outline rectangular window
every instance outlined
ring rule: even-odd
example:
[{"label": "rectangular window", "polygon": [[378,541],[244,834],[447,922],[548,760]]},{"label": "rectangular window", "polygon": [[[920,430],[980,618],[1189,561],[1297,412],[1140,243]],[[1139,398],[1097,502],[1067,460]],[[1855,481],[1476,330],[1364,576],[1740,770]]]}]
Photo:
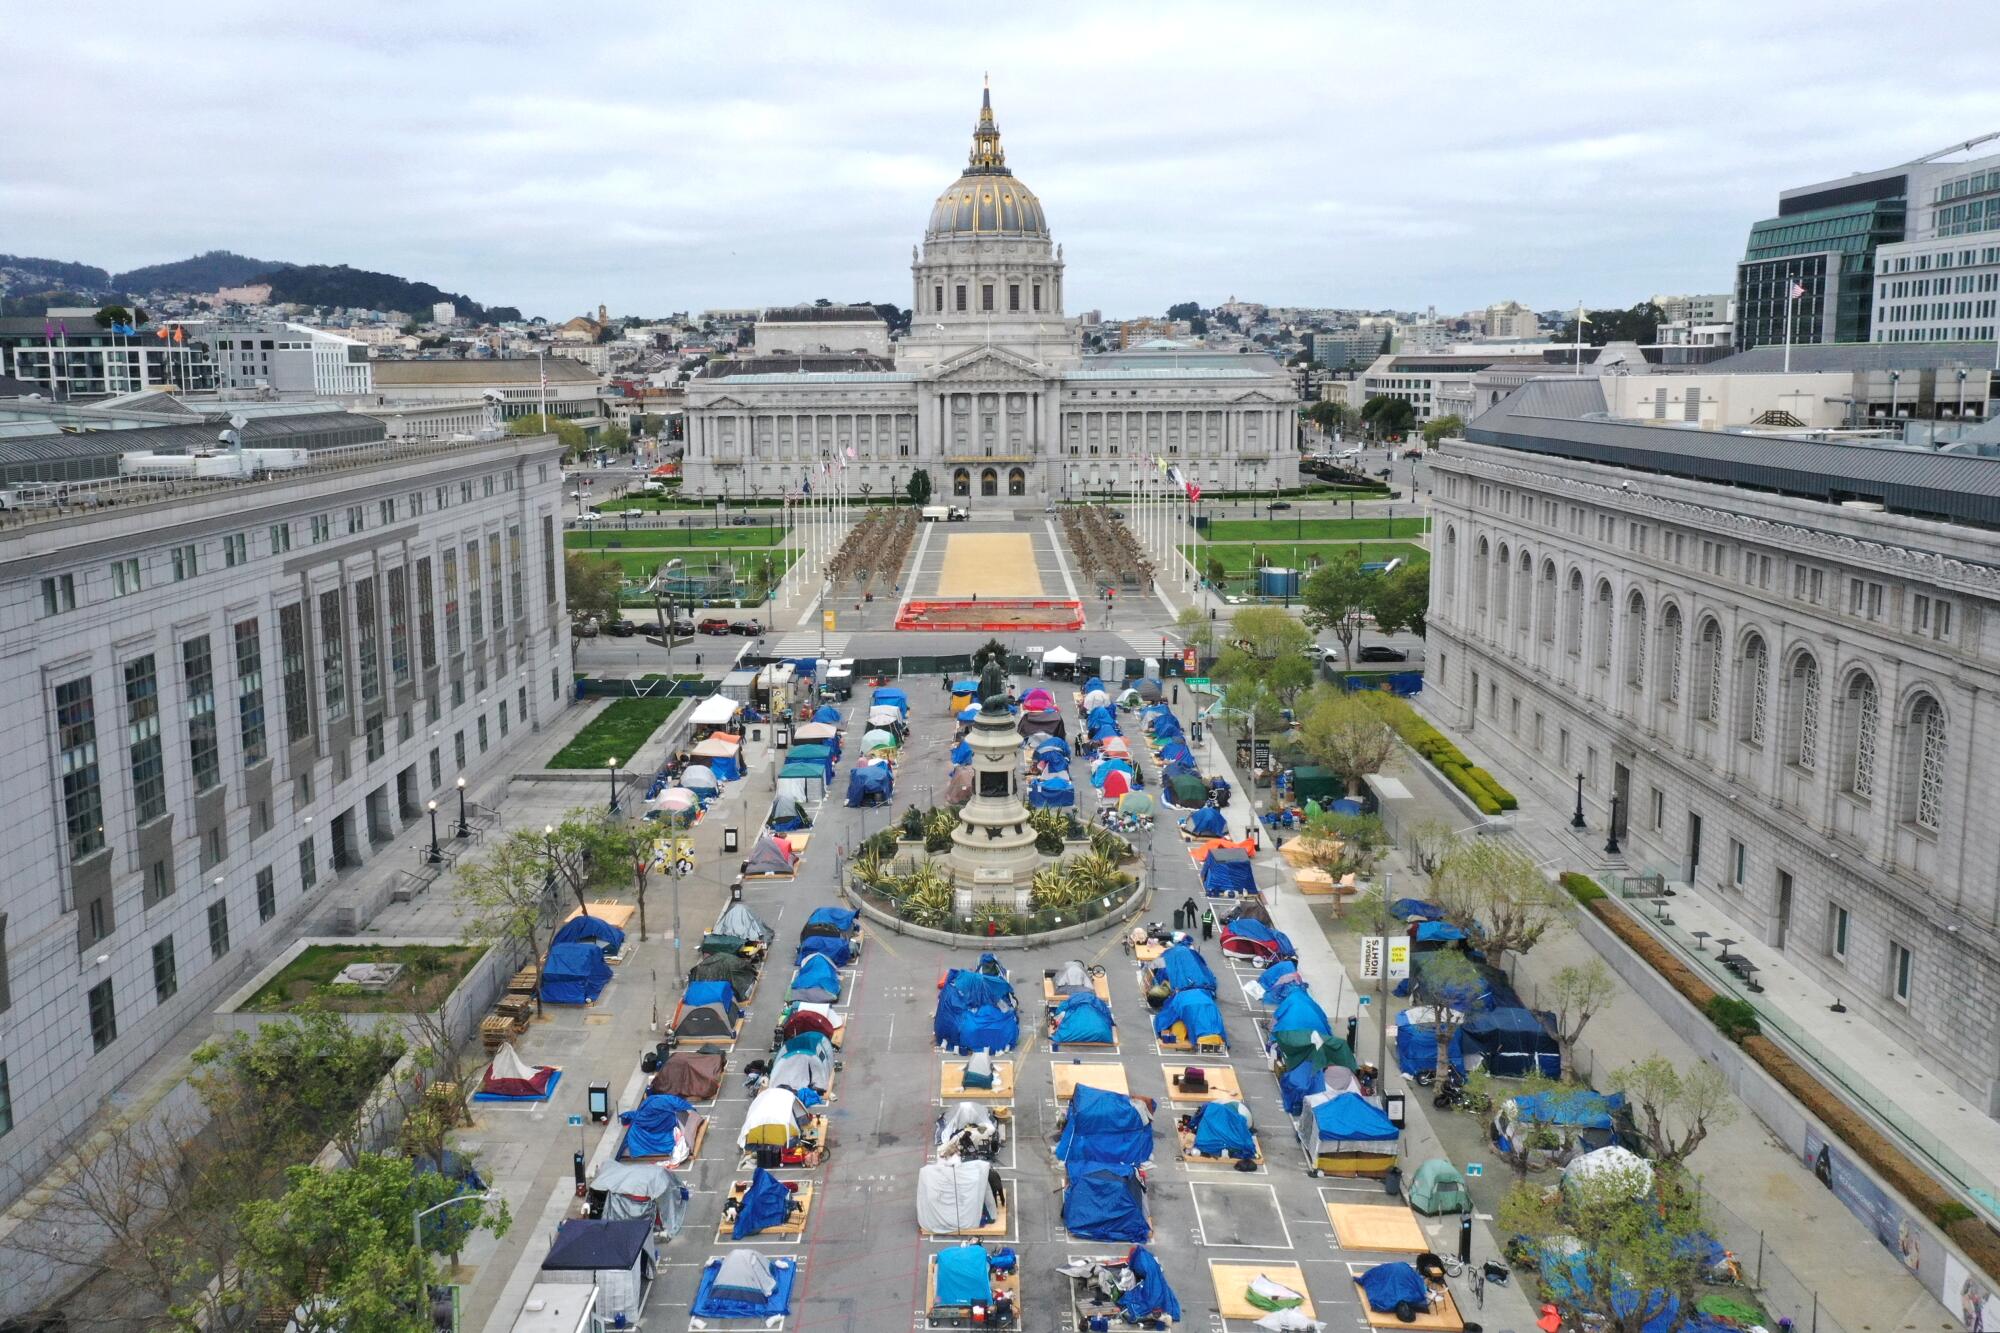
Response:
[{"label": "rectangular window", "polygon": [[487,537],[488,555],[488,584],[490,588],[491,622],[496,633],[500,631],[504,618],[502,536],[494,532]]},{"label": "rectangular window", "polygon": [[6,1060],[0,1060],[0,1137],[12,1131],[14,1123],[11,1107],[11,1091]]},{"label": "rectangular window", "polygon": [[220,782],[219,748],[215,711],[214,681],[209,637],[203,634],[182,643],[183,678],[191,778],[196,792],[206,791]]},{"label": "rectangular window", "polygon": [[269,530],[269,539],[273,555],[288,553],[292,548],[292,530],[289,522],[270,525]]},{"label": "rectangular window", "polygon": [[66,836],[72,861],[85,859],[103,848],[102,801],[92,687],[88,676],[56,685],[55,699]]},{"label": "rectangular window", "polygon": [[320,646],[323,703],[329,720],[336,721],[347,716],[347,690],[344,654],[344,609],[341,589],[336,588],[319,594]]},{"label": "rectangular window", "polygon": [[268,756],[264,698],[261,667],[261,644],[258,621],[253,617],[234,626],[239,720],[244,763],[246,767],[263,762]]},{"label": "rectangular window", "polygon": [[378,504],[379,523],[386,526],[394,523],[396,515],[395,501],[393,497],[381,500]]},{"label": "rectangular window", "polygon": [[461,628],[459,606],[458,559],[455,547],[448,547],[441,552],[443,585],[446,652],[457,657],[462,651]]},{"label": "rectangular window", "polygon": [[411,673],[409,651],[407,613],[407,569],[400,567],[387,573],[388,631],[389,653],[393,678],[399,683],[408,683]]},{"label": "rectangular window", "polygon": [[329,515],[322,514],[314,516],[310,519],[310,529],[311,541],[315,544],[320,544],[330,539],[331,531],[331,521]]},{"label": "rectangular window", "polygon": [[418,559],[416,566],[416,593],[419,645],[422,667],[427,670],[433,669],[437,666],[436,632],[432,582],[432,560],[427,556]]},{"label": "rectangular window", "polygon": [[994,310],[994,284],[985,283],[981,285],[981,312],[990,312]]},{"label": "rectangular window", "polygon": [[276,915],[276,896],[274,871],[269,867],[264,867],[257,872],[255,883],[258,914],[260,923],[270,921]]},{"label": "rectangular window", "polygon": [[465,574],[469,620],[469,640],[476,643],[484,637],[483,599],[482,575],[478,541],[465,544]]},{"label": "rectangular window", "polygon": [[934,311],[942,313],[945,307],[944,302],[944,288],[942,284],[934,284]]},{"label": "rectangular window", "polygon": [[1042,285],[1038,282],[1034,282],[1031,289],[1032,305],[1033,310],[1038,311],[1042,310]]},{"label": "rectangular window", "polygon": [[1844,961],[1847,956],[1851,918],[1847,909],[1837,904],[1830,904],[1828,911],[1828,932],[1827,951],[1832,958]]},{"label": "rectangular window", "polygon": [[542,519],[543,567],[546,603],[552,604],[557,601],[556,557],[557,547],[554,518],[544,515]]},{"label": "rectangular window", "polygon": [[117,1031],[113,982],[106,980],[91,988],[87,995],[88,1017],[94,1052],[100,1052],[117,1039]]},{"label": "rectangular window", "polygon": [[152,950],[152,968],[157,1003],[166,1003],[177,991],[177,978],[173,937],[170,935],[154,943]]},{"label": "rectangular window", "polygon": [[509,575],[509,587],[508,596],[515,622],[525,621],[526,616],[524,593],[524,546],[521,531],[518,526],[510,526],[507,532]]},{"label": "rectangular window", "polygon": [[140,562],[136,557],[112,562],[110,569],[114,597],[122,597],[141,591]]},{"label": "rectangular window", "polygon": [[498,706],[498,713],[499,731],[502,738],[507,737],[509,730],[509,709],[507,701],[503,699]]},{"label": "rectangular window", "polygon": [[207,912],[209,939],[212,959],[220,959],[230,952],[230,941],[226,901],[217,901],[209,905]]},{"label": "rectangular window", "polygon": [[1732,837],[1729,841],[1729,863],[1732,886],[1741,889],[1745,883],[1747,853],[1744,843]]},{"label": "rectangular window", "polygon": [[173,582],[187,581],[198,574],[198,547],[194,545],[181,545],[171,549],[170,558]]},{"label": "rectangular window", "polygon": [[1651,827],[1653,831],[1658,832],[1664,828],[1664,794],[1662,790],[1656,787],[1650,789],[1651,821]]},{"label": "rectangular window", "polygon": [[353,505],[346,510],[345,529],[347,535],[354,535],[362,533],[365,529],[365,509],[359,505]]},{"label": "rectangular window", "polygon": [[157,677],[154,657],[150,654],[126,664],[124,674],[126,709],[128,763],[134,798],[136,823],[144,825],[166,813],[166,795],[159,715]]},{"label": "rectangular window", "polygon": [[486,717],[482,714],[477,720],[477,729],[479,749],[482,754],[486,752],[489,746],[489,729]]},{"label": "rectangular window", "polygon": [[466,749],[466,740],[464,730],[459,730],[454,737],[454,750],[456,767],[461,770],[465,767],[467,758]]},{"label": "rectangular window", "polygon": [[74,576],[69,573],[41,579],[41,591],[44,615],[52,616],[74,611],[76,604]]},{"label": "rectangular window", "polygon": [[1911,1000],[1912,978],[1914,958],[1912,950],[1900,943],[1892,941],[1890,949],[1890,975],[1889,980],[1891,997],[1899,1003],[1907,1006]]},{"label": "rectangular window", "polygon": [[311,733],[311,724],[304,608],[299,602],[279,608],[282,688],[287,741],[295,745]]},{"label": "rectangular window", "polygon": [[1020,298],[1020,285],[1016,283],[1009,283],[1008,308],[1010,312],[1017,312],[1021,309]]},{"label": "rectangular window", "polygon": [[315,844],[310,837],[298,843],[298,857],[302,889],[309,890],[317,884],[317,870]]},{"label": "rectangular window", "polygon": [[384,718],[378,714],[366,719],[364,726],[366,745],[366,758],[368,762],[373,762],[381,759],[385,753]]},{"label": "rectangular window", "polygon": [[955,310],[960,313],[967,311],[967,287],[963,284],[957,284],[955,290]]},{"label": "rectangular window", "polygon": [[357,660],[361,700],[368,702],[380,697],[381,683],[375,578],[358,579],[354,587],[354,602],[356,622]]},{"label": "rectangular window", "polygon": [[247,533],[228,534],[222,539],[226,566],[232,568],[247,564],[248,560]]}]

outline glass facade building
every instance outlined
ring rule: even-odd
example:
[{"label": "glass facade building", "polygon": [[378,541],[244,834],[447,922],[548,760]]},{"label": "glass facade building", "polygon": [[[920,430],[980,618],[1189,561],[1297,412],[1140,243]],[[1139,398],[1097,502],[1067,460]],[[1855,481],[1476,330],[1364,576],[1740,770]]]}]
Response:
[{"label": "glass facade building", "polygon": [[1907,219],[1906,178],[1901,175],[1786,199],[1778,216],[1754,224],[1737,277],[1737,346],[1739,350],[1786,341],[1787,292],[1794,281],[1806,290],[1791,305],[1791,341],[1796,344],[1868,341],[1873,300],[1875,252],[1879,246],[1903,240]]}]

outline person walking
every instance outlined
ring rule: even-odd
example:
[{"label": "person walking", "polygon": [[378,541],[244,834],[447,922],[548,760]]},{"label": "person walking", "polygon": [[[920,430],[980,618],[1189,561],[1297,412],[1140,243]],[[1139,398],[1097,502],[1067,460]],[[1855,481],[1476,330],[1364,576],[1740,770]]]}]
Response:
[{"label": "person walking", "polygon": [[1202,938],[1204,942],[1212,940],[1216,921],[1212,907],[1204,909],[1201,915],[1201,922]]},{"label": "person walking", "polygon": [[1186,923],[1184,928],[1191,933],[1198,923],[1200,909],[1195,899],[1189,897],[1185,901],[1181,911]]}]

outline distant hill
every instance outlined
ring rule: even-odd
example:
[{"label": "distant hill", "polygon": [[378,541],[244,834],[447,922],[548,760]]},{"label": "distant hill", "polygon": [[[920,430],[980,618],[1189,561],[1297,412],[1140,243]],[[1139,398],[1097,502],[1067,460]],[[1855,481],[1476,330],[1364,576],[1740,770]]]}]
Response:
[{"label": "distant hill", "polygon": [[19,292],[33,291],[108,292],[114,285],[105,269],[85,264],[41,258],[0,254],[0,290]]},{"label": "distant hill", "polygon": [[292,268],[288,263],[253,258],[222,250],[213,250],[185,260],[147,266],[118,274],[110,279],[110,284],[120,291],[141,294],[157,292],[212,292],[226,286],[238,286],[262,279],[260,275]]},{"label": "distant hill", "polygon": [[444,291],[428,283],[412,281],[392,275],[356,269],[345,265],[301,265],[258,275],[253,281],[272,285],[271,301],[326,307],[358,307],[426,316],[433,304],[450,301],[461,316],[473,319],[513,320],[521,316],[513,307],[486,308],[462,294]]}]

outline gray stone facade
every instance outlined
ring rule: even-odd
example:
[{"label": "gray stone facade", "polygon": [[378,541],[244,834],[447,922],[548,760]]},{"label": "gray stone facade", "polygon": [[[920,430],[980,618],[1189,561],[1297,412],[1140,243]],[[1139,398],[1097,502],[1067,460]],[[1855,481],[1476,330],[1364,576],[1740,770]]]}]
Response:
[{"label": "gray stone facade", "polygon": [[1688,884],[1903,1042],[1978,1105],[2000,1107],[2000,827],[1983,800],[2000,782],[2000,759],[1984,745],[2000,728],[2000,577],[1992,534],[1975,528],[1458,440],[1433,453],[1436,509],[1426,708],[1444,725],[1469,736],[1521,798],[1568,804],[1579,772],[1599,825],[1614,795],[1632,869]]}]

